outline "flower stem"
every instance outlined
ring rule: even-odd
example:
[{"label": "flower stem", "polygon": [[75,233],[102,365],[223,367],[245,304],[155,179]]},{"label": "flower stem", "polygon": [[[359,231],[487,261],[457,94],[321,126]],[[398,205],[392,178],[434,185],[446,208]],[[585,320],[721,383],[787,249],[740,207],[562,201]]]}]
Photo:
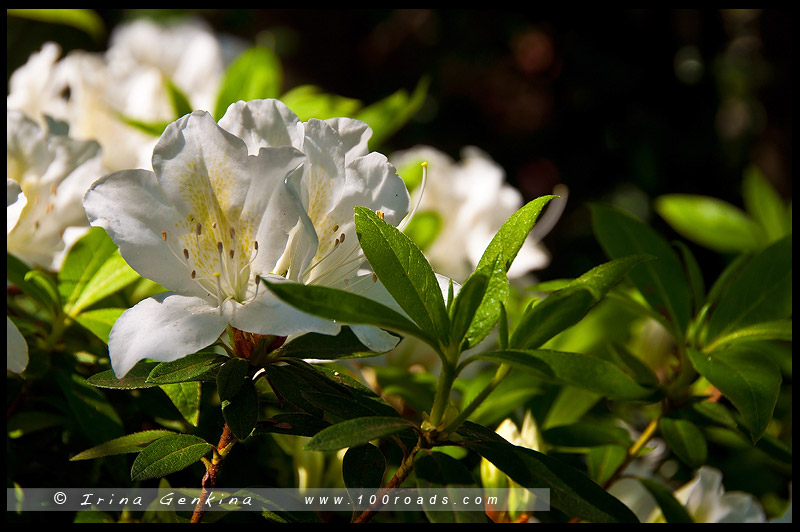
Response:
[{"label": "flower stem", "polygon": [[447,425],[442,432],[446,434],[453,432],[468,418],[499,385],[509,373],[512,368],[506,364],[501,364],[497,369],[495,374],[489,382],[469,404],[452,422]]},{"label": "flower stem", "polygon": [[454,364],[448,362],[443,360],[441,372],[433,404],[429,421],[433,427],[438,427],[441,423],[447,406],[449,401],[449,397],[456,374]]},{"label": "flower stem", "polygon": [[214,451],[212,461],[206,464],[206,472],[202,480],[202,490],[197,504],[191,518],[191,523],[201,523],[205,510],[205,503],[216,484],[218,476],[225,458],[237,440],[226,422],[217,447]]},{"label": "flower stem", "polygon": [[660,415],[652,420],[642,433],[634,444],[628,449],[625,460],[623,462],[606,481],[603,485],[603,489],[607,490],[610,486],[622,473],[627,467],[637,456],[642,449],[655,434],[658,426]]}]

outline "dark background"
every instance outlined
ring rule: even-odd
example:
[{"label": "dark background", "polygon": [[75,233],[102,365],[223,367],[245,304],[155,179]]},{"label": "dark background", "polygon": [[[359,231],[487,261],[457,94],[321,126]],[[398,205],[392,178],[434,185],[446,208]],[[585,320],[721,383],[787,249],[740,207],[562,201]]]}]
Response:
[{"label": "dark background", "polygon": [[[651,209],[652,198],[665,193],[709,194],[740,206],[742,170],[755,163],[788,201],[792,195],[791,14],[788,10],[588,10],[574,8],[554,10],[145,10],[98,10],[107,27],[106,39],[95,40],[73,28],[7,17],[7,76],[46,40],[57,40],[65,51],[76,48],[103,52],[111,28],[134,15],[150,14],[159,18],[192,13],[208,21],[216,31],[274,45],[284,66],[284,90],[306,83],[371,104],[401,88],[411,91],[423,76],[431,78],[428,100],[414,118],[379,149],[386,154],[424,142],[458,158],[461,147],[475,144],[505,168],[509,182],[521,189],[526,200],[548,193],[557,182],[570,187],[570,200],[563,219],[544,242],[554,257],[549,268],[539,273],[542,279],[576,276],[606,259],[592,234],[587,201],[604,201],[624,207],[651,223],[668,238],[678,237]],[[730,259],[696,246],[691,246],[710,281]]]}]

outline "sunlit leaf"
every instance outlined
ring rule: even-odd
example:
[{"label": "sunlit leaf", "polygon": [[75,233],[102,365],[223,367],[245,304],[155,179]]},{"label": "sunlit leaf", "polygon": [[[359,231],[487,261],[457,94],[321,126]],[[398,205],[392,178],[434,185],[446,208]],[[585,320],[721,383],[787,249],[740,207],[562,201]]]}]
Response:
[{"label": "sunlit leaf", "polygon": [[256,99],[277,98],[280,94],[283,81],[283,75],[280,60],[272,49],[264,47],[256,46],[242,53],[227,69],[222,80],[215,107],[214,116],[217,121],[223,116],[230,105],[240,100],[247,101]]},{"label": "sunlit leaf", "polygon": [[214,447],[199,437],[186,434],[173,434],[161,438],[150,444],[140,452],[134,461],[131,471],[131,480],[136,481],[162,477],[185,468],[200,460]]},{"label": "sunlit leaf", "polygon": [[165,430],[149,430],[126,435],[106,442],[81,452],[70,458],[70,461],[74,461],[94,459],[106,456],[138,452],[154,441],[163,437],[175,433]]}]

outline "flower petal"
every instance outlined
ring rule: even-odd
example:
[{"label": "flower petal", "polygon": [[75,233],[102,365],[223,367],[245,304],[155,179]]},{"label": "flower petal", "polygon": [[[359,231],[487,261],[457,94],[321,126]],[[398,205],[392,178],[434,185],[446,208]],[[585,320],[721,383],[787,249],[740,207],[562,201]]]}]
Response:
[{"label": "flower petal", "polygon": [[385,352],[394,349],[401,339],[377,327],[365,325],[349,325],[352,331],[362,344],[372,351],[377,352]]},{"label": "flower petal", "polygon": [[7,317],[7,370],[18,374],[25,370],[28,363],[28,347],[24,338],[16,326],[11,319]]},{"label": "flower petal", "polygon": [[247,146],[248,150],[251,155],[257,154],[261,147],[292,146],[300,150],[303,145],[303,125],[295,114],[279,100],[269,99],[264,100],[240,101],[230,105],[225,114],[219,121],[219,126],[243,140]]},{"label": "flower petal", "polygon": [[108,175],[98,180],[86,194],[83,204],[91,225],[103,227],[119,247],[121,255],[131,267],[143,276],[156,282],[169,289],[205,298],[208,294],[190,278],[190,272],[164,240],[163,231],[170,239],[172,231],[181,226],[183,219],[166,198],[153,172],[142,170],[127,170]]},{"label": "flower petal", "polygon": [[218,309],[211,306],[200,298],[178,295],[171,292],[166,292],[144,300],[122,314],[113,327],[109,337],[109,351],[112,367],[117,378],[122,378],[138,361],[148,358],[163,362],[173,361],[211,345],[225,329],[227,322]]},{"label": "flower petal", "polygon": [[371,137],[373,132],[367,123],[362,121],[349,118],[339,117],[341,118],[332,118],[324,121],[338,132],[345,150],[345,165],[349,165],[354,159],[369,154],[368,142]]}]

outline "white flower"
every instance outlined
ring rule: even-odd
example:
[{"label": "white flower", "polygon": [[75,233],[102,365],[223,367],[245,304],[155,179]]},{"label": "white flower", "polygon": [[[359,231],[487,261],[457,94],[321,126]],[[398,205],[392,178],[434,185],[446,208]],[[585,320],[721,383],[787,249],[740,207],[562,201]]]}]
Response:
[{"label": "white flower", "polygon": [[[505,221],[522,206],[522,196],[516,189],[507,184],[504,170],[484,152],[475,147],[467,147],[462,150],[462,160],[457,163],[444,153],[429,146],[419,146],[393,154],[389,160],[398,168],[420,161],[428,161],[428,179],[417,210],[417,215],[427,212],[436,213],[441,222],[440,232],[425,252],[435,271],[463,282],[476,266],[486,247]],[[520,250],[508,273],[508,278],[517,278],[531,271],[546,267],[549,262],[549,255],[544,247],[537,243],[558,218],[567,200],[563,191],[561,198],[554,200]]]},{"label": "white flower", "polygon": [[29,264],[57,271],[70,244],[88,229],[88,222],[81,205],[82,198],[91,184],[105,173],[100,161],[100,149],[97,143],[73,140],[61,134],[45,130],[19,111],[7,110],[7,250]]},{"label": "white flower", "polygon": [[714,467],[702,466],[696,473],[692,480],[674,492],[676,499],[684,505],[695,522],[712,523],[742,523],[765,522],[764,510],[756,498],[751,494],[740,491],[734,491],[726,492],[722,484],[722,472]]},{"label": "white flower", "polygon": [[193,21],[160,26],[144,19],[117,26],[111,37],[110,46],[105,55],[76,50],[59,59],[61,48],[49,41],[10,77],[7,107],[21,110],[43,125],[45,115],[67,123],[71,137],[83,140],[96,140],[103,148],[103,162],[110,171],[132,168],[149,168],[149,158],[158,139],[124,122],[126,118],[152,123],[171,121],[175,117],[165,80],[170,79],[183,91],[195,109],[212,109],[225,67],[243,46],[226,46],[204,24]]},{"label": "white flower", "polygon": [[[381,294],[372,272],[358,274],[365,261],[355,234],[353,208],[358,205],[383,212],[387,222],[397,225],[407,212],[409,199],[405,185],[383,155],[367,152],[367,141],[372,131],[362,122],[343,118],[303,123],[282,103],[272,99],[233,104],[217,125],[207,112],[196,111],[169,125],[153,151],[153,171],[127,170],[106,176],[94,184],[83,203],[92,225],[104,227],[120,248],[121,255],[138,272],[172,291],[145,300],[123,313],[110,332],[109,351],[115,373],[121,377],[140,359],[174,360],[212,344],[229,324],[245,332],[283,336],[308,332],[337,334],[341,324],[309,315],[279,301],[258,279],[332,286],[360,292]],[[396,343],[392,336],[374,327],[353,326],[353,330],[367,346],[387,349]]]},{"label": "white flower", "polygon": [[7,316],[7,370],[19,374],[26,368],[28,361],[28,347],[24,338],[14,323]]}]

